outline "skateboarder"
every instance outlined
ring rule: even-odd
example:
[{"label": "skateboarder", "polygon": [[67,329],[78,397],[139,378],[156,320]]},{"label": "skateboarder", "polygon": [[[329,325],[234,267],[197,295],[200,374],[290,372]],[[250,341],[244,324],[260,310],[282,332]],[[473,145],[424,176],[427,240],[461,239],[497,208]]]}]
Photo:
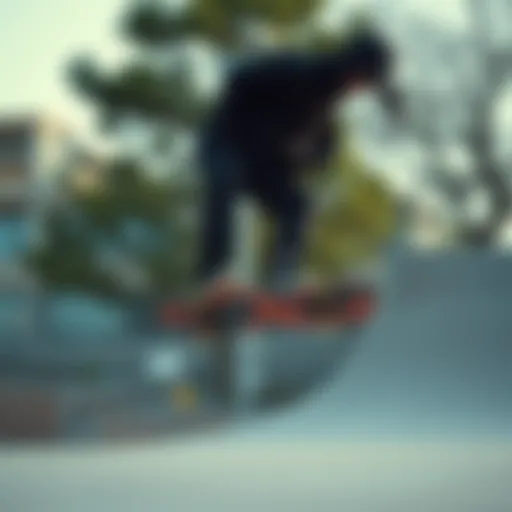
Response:
[{"label": "skateboarder", "polygon": [[200,143],[200,158],[205,188],[200,260],[201,281],[208,286],[220,276],[230,255],[234,199],[241,194],[252,196],[276,221],[278,232],[272,266],[272,285],[281,289],[293,287],[297,280],[298,264],[303,244],[304,227],[308,216],[308,201],[299,188],[299,174],[306,169],[322,169],[335,148],[334,117],[337,102],[356,90],[373,88],[393,115],[400,112],[399,96],[390,83],[394,65],[393,52],[384,39],[375,34],[365,33],[354,37],[338,51],[320,54],[274,54],[257,58],[238,67],[230,76],[225,89],[202,135]]}]

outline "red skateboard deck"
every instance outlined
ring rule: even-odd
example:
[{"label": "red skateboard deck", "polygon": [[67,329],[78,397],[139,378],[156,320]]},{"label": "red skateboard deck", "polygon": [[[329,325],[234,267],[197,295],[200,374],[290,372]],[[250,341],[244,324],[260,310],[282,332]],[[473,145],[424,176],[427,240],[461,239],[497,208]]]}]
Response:
[{"label": "red skateboard deck", "polygon": [[252,329],[277,328],[334,328],[346,325],[357,325],[365,323],[371,316],[375,308],[376,299],[374,293],[370,290],[359,288],[315,292],[307,292],[291,295],[280,295],[251,291],[233,291],[221,293],[197,302],[171,302],[164,304],[160,311],[160,320],[166,327],[182,329],[194,328],[216,330],[228,326],[237,326]]}]

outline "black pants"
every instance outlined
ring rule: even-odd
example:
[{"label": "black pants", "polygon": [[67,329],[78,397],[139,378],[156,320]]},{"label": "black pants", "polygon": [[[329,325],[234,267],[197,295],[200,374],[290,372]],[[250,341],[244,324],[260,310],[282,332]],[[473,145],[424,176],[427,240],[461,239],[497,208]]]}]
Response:
[{"label": "black pants", "polygon": [[284,289],[293,285],[296,280],[301,253],[305,221],[307,217],[307,202],[290,173],[279,169],[272,170],[268,168],[252,172],[237,155],[235,149],[220,137],[214,135],[204,140],[201,149],[201,165],[204,183],[200,264],[200,272],[202,280],[212,277],[227,263],[231,256],[233,228],[233,207],[235,199],[244,193],[252,197],[275,219],[277,226],[277,237],[272,262],[270,285],[275,288]]}]

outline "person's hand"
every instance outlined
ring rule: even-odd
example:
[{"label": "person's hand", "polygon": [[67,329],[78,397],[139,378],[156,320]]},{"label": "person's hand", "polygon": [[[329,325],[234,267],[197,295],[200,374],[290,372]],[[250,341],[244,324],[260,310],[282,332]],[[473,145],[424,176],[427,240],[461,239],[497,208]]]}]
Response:
[{"label": "person's hand", "polygon": [[296,142],[288,144],[286,149],[286,153],[289,158],[294,161],[299,162],[303,160],[309,156],[311,149],[309,146],[302,143]]},{"label": "person's hand", "polygon": [[295,137],[290,141],[286,145],[285,150],[288,157],[295,161],[299,162],[305,159],[308,159],[314,150],[314,143],[311,137],[304,135]]}]

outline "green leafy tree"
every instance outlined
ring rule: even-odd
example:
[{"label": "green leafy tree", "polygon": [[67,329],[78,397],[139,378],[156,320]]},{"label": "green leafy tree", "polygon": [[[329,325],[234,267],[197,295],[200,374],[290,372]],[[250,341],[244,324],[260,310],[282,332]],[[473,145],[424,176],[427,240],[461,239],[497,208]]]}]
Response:
[{"label": "green leafy tree", "polygon": [[[177,134],[193,134],[212,100],[202,94],[182,59],[161,67],[162,56],[182,56],[185,45],[193,41],[207,42],[220,58],[228,60],[242,53],[254,44],[247,38],[248,26],[256,26],[263,30],[263,43],[299,45],[305,48],[328,48],[340,40],[318,30],[314,22],[315,16],[326,4],[321,0],[190,0],[181,8],[171,8],[156,0],[131,4],[120,18],[120,33],[135,51],[135,56],[114,70],[104,70],[93,59],[76,58],[70,67],[70,78],[74,87],[84,98],[94,103],[103,127],[114,136],[127,119],[136,119],[141,130],[151,134],[157,144],[135,164],[116,162],[105,172],[105,188],[88,195],[72,195],[69,207],[53,213],[48,222],[46,243],[31,257],[32,265],[49,286],[72,288],[117,297],[128,294],[143,295],[142,289],[163,295],[182,290],[190,283],[195,242],[192,229],[182,227],[178,219],[189,206],[198,203],[198,190],[183,191],[183,182],[170,178],[166,183],[151,181],[146,172],[156,146],[165,146]],[[101,258],[105,253],[123,256],[113,260],[115,268],[123,258],[142,272],[144,284],[137,293],[128,291],[126,280],[118,277]],[[231,375],[232,350],[226,346],[219,352],[221,375]],[[142,225],[146,240],[135,244],[127,234],[127,226]],[[169,154],[169,169],[176,166],[172,150]],[[322,258],[315,256],[316,265],[322,265]],[[343,222],[350,222],[349,217],[343,217]]]},{"label": "green leafy tree", "polygon": [[75,189],[68,183],[62,184],[61,195],[65,199],[48,211],[45,220],[45,236],[43,242],[28,255],[28,262],[47,290],[84,293],[103,298],[137,304],[142,300],[178,292],[186,287],[192,269],[194,253],[192,235],[182,214],[192,199],[193,191],[171,182],[152,178],[137,165],[120,159],[104,169],[101,186],[93,189]]},{"label": "green leafy tree", "polygon": [[[176,242],[160,243],[152,254],[143,257],[133,248],[122,244],[119,235],[122,226],[130,219],[144,218],[146,230],[156,233],[165,241],[170,235],[161,224],[161,218],[168,218],[170,208],[177,218],[186,205],[186,200],[181,200],[176,208],[166,194],[168,189],[159,185],[149,186],[144,175],[149,161],[160,148],[172,147],[173,136],[179,133],[193,134],[212,100],[200,94],[192,76],[183,66],[183,62],[162,67],[157,64],[163,53],[170,56],[180,56],[185,44],[199,40],[208,43],[227,59],[247,49],[246,27],[248,23],[256,23],[267,28],[267,41],[276,33],[285,44],[296,44],[297,34],[301,34],[300,45],[313,47],[325,45],[328,37],[321,38],[311,22],[314,16],[324,5],[320,0],[287,0],[282,2],[246,0],[191,0],[179,9],[165,6],[160,2],[132,3],[120,17],[119,31],[135,51],[135,56],[114,69],[104,70],[93,59],[77,58],[71,64],[69,73],[72,85],[84,98],[96,106],[102,125],[114,137],[127,119],[136,119],[141,130],[154,136],[154,144],[138,163],[138,174],[136,179],[132,170],[115,164],[105,172],[108,191],[85,198],[74,196],[71,210],[87,227],[64,237],[59,231],[61,223],[67,225],[69,214],[55,211],[47,225],[48,241],[39,251],[35,268],[49,286],[74,283],[80,290],[103,294],[112,289],[112,277],[85,262],[79,264],[92,269],[75,271],[84,278],[73,281],[65,271],[71,264],[59,262],[67,251],[75,250],[90,262],[95,260],[96,245],[91,246],[85,232],[93,233],[96,238],[104,239],[106,232],[127,259],[138,264],[143,274],[154,276],[150,281],[155,291],[170,293],[182,288],[182,281],[191,278],[168,252],[189,254],[194,246],[193,236],[180,242],[187,245],[178,251]],[[185,196],[193,203],[198,203],[197,194],[189,193]],[[169,169],[175,166],[172,150],[169,154]],[[182,188],[175,179],[173,187]],[[87,251],[82,251],[79,246],[87,246]],[[194,260],[188,256],[184,260],[189,262]],[[73,264],[78,268],[80,259]]]}]

